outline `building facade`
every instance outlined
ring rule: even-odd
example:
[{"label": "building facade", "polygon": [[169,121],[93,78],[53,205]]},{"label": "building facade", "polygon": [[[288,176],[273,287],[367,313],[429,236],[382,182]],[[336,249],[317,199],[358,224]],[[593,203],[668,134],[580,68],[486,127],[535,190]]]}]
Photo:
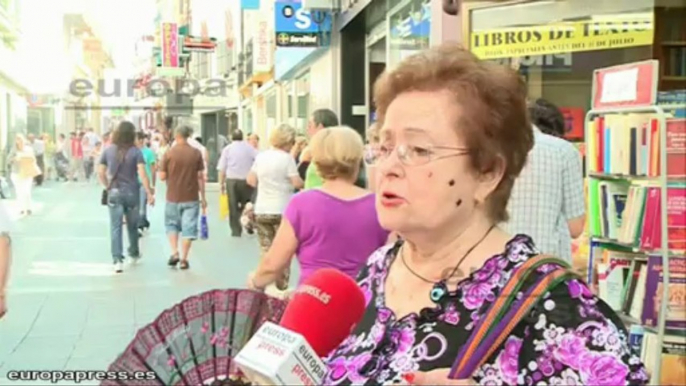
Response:
[{"label": "building facade", "polygon": [[[26,133],[27,127],[27,104],[26,97],[28,93],[25,74],[21,67],[17,51],[17,47],[21,36],[19,14],[19,0],[1,0],[0,5],[0,147],[5,154],[12,143],[15,133]],[[0,157],[0,161],[4,170],[4,157]]]}]

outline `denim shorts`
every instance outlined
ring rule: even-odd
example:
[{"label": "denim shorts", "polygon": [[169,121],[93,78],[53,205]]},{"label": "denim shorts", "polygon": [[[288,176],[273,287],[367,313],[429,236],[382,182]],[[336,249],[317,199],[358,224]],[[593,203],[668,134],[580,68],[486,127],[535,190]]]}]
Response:
[{"label": "denim shorts", "polygon": [[192,202],[176,203],[167,202],[165,209],[165,227],[168,234],[170,233],[181,234],[181,237],[187,239],[198,239],[198,233],[199,213],[200,203],[196,201]]}]

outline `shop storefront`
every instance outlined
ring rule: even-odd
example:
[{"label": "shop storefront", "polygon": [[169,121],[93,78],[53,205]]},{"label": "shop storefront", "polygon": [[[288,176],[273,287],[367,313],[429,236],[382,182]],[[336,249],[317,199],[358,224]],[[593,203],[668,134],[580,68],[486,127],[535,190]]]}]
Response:
[{"label": "shop storefront", "polygon": [[[382,0],[373,0],[349,20],[342,16],[344,23],[341,30],[341,107],[343,123],[351,126],[362,133],[375,119],[372,98],[373,83],[389,67],[395,65],[408,56],[430,46],[432,0],[404,0],[400,1]],[[354,4],[350,10],[343,10],[343,14],[351,12],[358,5]],[[365,46],[363,53],[358,47]],[[358,75],[365,73],[364,80]]]},{"label": "shop storefront", "polygon": [[[577,145],[586,163],[595,158],[591,156],[587,159],[585,131],[586,114],[593,105],[593,79],[595,70],[607,67],[655,59],[659,62],[657,105],[668,105],[679,93],[675,90],[686,90],[686,4],[682,1],[660,0],[569,0],[565,1],[515,1],[482,3],[465,1],[460,12],[466,44],[478,57],[514,67],[526,81],[530,100],[543,98],[557,105],[565,115],[567,127],[566,138]],[[584,235],[573,242],[574,263],[587,268],[591,247],[588,236]],[[598,221],[598,212],[588,209],[588,225]],[[596,195],[588,182],[587,201]],[[672,115],[679,109],[664,108]],[[596,149],[590,148],[589,152],[596,154]]]},{"label": "shop storefront", "polygon": [[660,91],[686,89],[686,40],[684,3],[679,7],[665,8],[661,5],[675,5],[680,2],[648,0],[615,1],[611,0],[570,0],[564,1],[514,1],[495,3],[465,2],[462,7],[463,33],[471,51],[481,58],[513,66],[518,69],[527,82],[530,99],[543,98],[552,102],[564,111],[568,124],[568,138],[573,141],[583,141],[583,119],[591,104],[592,74],[595,69],[644,60],[659,59],[661,68]]}]

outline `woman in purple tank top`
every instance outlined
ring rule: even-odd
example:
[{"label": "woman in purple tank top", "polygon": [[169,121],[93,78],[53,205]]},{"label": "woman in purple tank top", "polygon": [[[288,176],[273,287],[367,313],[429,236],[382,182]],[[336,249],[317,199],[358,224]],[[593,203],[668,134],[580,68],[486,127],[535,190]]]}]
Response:
[{"label": "woman in purple tank top", "polygon": [[387,242],[389,233],[380,226],[377,217],[374,194],[355,185],[364,152],[364,145],[360,135],[349,127],[333,127],[319,132],[312,138],[310,147],[313,161],[324,183],[320,188],[303,191],[292,198],[285,211],[283,219],[270,249],[261,261],[257,271],[250,275],[248,286],[254,289],[263,289],[277,279],[282,271],[289,268],[293,255],[297,256],[301,269],[299,284],[315,271],[322,268],[335,268],[355,278],[368,257]]}]

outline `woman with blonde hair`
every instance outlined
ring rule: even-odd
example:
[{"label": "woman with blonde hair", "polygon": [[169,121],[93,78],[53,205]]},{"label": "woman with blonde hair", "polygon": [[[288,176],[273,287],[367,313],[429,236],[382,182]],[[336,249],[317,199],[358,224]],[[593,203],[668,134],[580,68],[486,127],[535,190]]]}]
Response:
[{"label": "woman with blonde hair", "polygon": [[11,167],[11,177],[21,214],[31,214],[33,180],[37,176],[41,174],[33,148],[29,144],[25,137],[21,134],[17,134],[15,140],[15,145],[12,149],[8,158],[8,162]]},{"label": "woman with blonde hair", "polygon": [[292,257],[296,254],[301,268],[299,282],[306,280],[312,273],[321,268],[330,267],[338,269],[352,277],[357,275],[366,258],[371,252],[385,244],[389,233],[380,227],[374,204],[374,194],[355,185],[364,152],[364,146],[361,136],[349,127],[333,127],[316,133],[310,143],[312,160],[324,184],[320,187],[304,191],[295,195],[287,206],[282,220],[271,247],[262,260],[256,272],[250,276],[248,286],[253,289],[261,290],[281,277],[283,271],[289,267]]},{"label": "woman with blonde hair", "polygon": [[[255,223],[259,242],[263,255],[267,253],[281,223],[282,215],[295,190],[303,187],[303,181],[298,174],[296,163],[290,152],[295,143],[296,135],[294,128],[288,125],[282,124],[272,132],[269,139],[271,148],[258,154],[253,164],[252,169],[247,178],[247,183],[255,188],[259,186],[254,206]],[[286,268],[282,272],[281,276],[276,280],[276,285],[279,290],[284,290],[288,288],[289,274],[290,269]]]}]

